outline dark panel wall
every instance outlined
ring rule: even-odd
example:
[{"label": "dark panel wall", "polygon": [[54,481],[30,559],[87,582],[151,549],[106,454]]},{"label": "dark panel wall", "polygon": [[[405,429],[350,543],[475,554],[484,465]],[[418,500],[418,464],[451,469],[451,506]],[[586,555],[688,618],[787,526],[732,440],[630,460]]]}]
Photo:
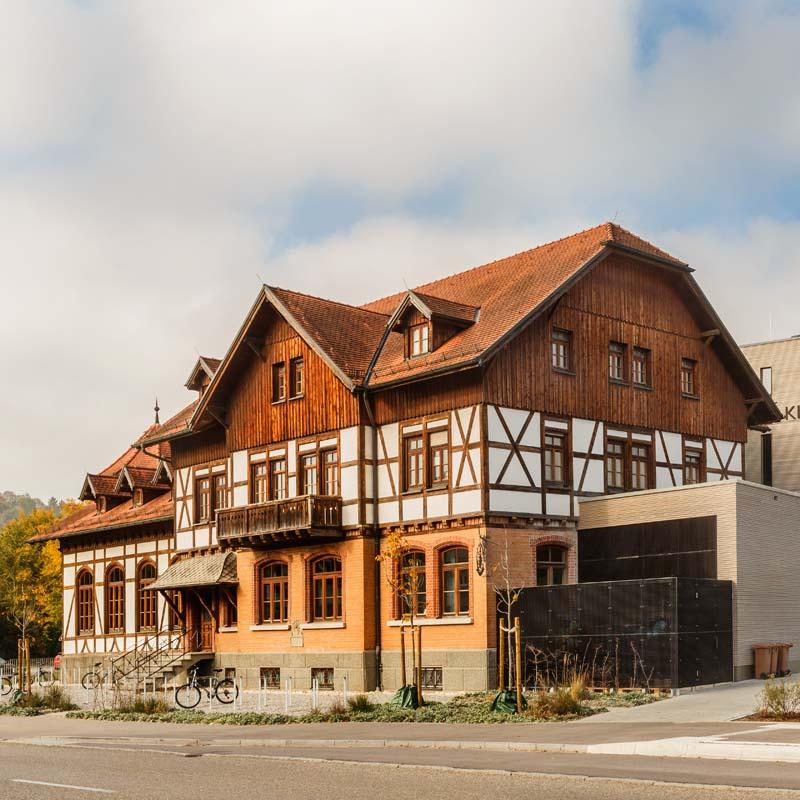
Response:
[{"label": "dark panel wall", "polygon": [[716,516],[710,516],[578,531],[578,578],[580,582],[590,582],[669,577],[698,578],[717,578]]}]

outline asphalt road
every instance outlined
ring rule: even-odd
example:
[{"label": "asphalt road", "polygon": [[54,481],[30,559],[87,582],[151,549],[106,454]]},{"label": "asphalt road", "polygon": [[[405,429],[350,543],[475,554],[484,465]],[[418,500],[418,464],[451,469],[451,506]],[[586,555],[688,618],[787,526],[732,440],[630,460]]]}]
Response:
[{"label": "asphalt road", "polygon": [[[178,755],[158,752],[0,744],[0,798],[7,800],[61,800],[108,797],[117,800],[197,800],[201,798],[235,798],[239,800],[306,800],[355,800],[359,798],[403,800],[453,800],[484,800],[488,797],[559,800],[634,800],[713,799],[797,798],[800,793],[793,791],[668,784],[597,777],[592,778],[539,774],[534,771],[510,773],[484,771],[477,763],[462,769],[306,760],[267,756],[207,755],[191,758],[191,751]],[[554,754],[525,754],[528,769],[566,770],[571,757]],[[384,750],[378,755],[385,761],[400,754]],[[657,778],[659,773],[651,765],[644,768],[650,777]],[[594,772],[603,771],[602,763],[591,757]],[[612,773],[620,767],[607,761],[607,767]],[[708,764],[695,765],[696,772],[704,772]],[[313,756],[313,751],[294,754]],[[336,754],[340,759],[350,754]]]}]

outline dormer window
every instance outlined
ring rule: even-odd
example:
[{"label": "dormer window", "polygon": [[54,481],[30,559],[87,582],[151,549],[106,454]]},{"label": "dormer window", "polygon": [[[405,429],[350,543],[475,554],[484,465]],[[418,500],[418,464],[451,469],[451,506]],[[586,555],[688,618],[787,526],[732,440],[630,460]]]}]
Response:
[{"label": "dormer window", "polygon": [[409,329],[409,353],[411,357],[427,354],[430,350],[430,344],[429,335],[430,329],[428,323],[412,325]]},{"label": "dormer window", "polygon": [[142,489],[137,488],[134,492],[133,497],[133,507],[140,507],[143,503],[143,493]]},{"label": "dormer window", "polygon": [[107,498],[104,496],[102,496],[97,499],[97,509],[99,513],[105,513],[107,510]]}]

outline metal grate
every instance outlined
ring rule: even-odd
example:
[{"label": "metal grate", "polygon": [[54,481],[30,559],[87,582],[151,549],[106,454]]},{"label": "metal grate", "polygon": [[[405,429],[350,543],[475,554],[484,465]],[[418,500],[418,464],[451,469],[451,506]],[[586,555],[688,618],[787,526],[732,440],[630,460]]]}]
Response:
[{"label": "metal grate", "polygon": [[443,682],[442,667],[422,667],[422,688],[426,690],[442,690],[443,686]]},{"label": "metal grate", "polygon": [[331,667],[317,667],[311,669],[312,684],[316,679],[319,689],[332,690],[334,687],[334,669]]},{"label": "metal grate", "polygon": [[281,672],[279,667],[260,667],[260,673],[261,685],[266,688],[280,688],[281,682]]}]

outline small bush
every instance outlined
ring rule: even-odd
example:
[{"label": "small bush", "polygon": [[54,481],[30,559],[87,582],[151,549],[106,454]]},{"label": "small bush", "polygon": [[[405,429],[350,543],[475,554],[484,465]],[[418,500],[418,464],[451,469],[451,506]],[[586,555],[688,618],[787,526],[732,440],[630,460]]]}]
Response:
[{"label": "small bush", "polygon": [[20,691],[13,701],[13,705],[19,708],[37,709],[41,709],[45,707],[44,695],[36,691],[33,691],[27,694]]},{"label": "small bush", "polygon": [[171,705],[163,698],[157,695],[147,695],[138,697],[119,698],[115,706],[114,710],[122,714],[131,714],[154,715],[169,713],[173,710]]},{"label": "small bush", "polygon": [[54,684],[48,687],[43,694],[43,704],[46,708],[58,711],[69,711],[78,708],[71,700],[69,694],[65,691],[63,687]]},{"label": "small bush", "polygon": [[341,701],[336,700],[327,708],[325,712],[322,712],[323,715],[328,717],[335,721],[348,718],[348,707],[344,705]]},{"label": "small bush", "polygon": [[576,675],[571,682],[569,689],[570,694],[575,701],[579,703],[584,700],[588,699],[590,693],[587,687],[586,678],[582,675]]},{"label": "small bush", "polygon": [[562,688],[551,692],[544,692],[537,695],[535,700],[531,706],[531,714],[538,718],[547,719],[553,717],[575,716],[583,711],[580,701],[575,699],[571,690]]},{"label": "small bush", "polygon": [[800,715],[800,683],[777,682],[768,680],[763,687],[756,712],[764,717],[780,719]]},{"label": "small bush", "polygon": [[348,706],[350,711],[364,713],[372,712],[375,708],[375,704],[370,701],[367,695],[363,694],[358,694],[348,699]]}]

